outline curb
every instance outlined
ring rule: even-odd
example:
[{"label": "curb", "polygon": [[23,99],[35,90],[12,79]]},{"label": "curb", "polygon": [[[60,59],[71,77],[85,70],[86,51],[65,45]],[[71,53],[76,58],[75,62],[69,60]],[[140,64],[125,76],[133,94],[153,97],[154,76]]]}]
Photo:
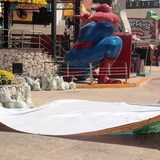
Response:
[{"label": "curb", "polygon": [[145,77],[139,79],[135,82],[125,82],[121,84],[95,84],[97,83],[89,84],[81,84],[77,83],[76,86],[77,84],[77,88],[83,89],[84,88],[121,88],[134,87],[138,87],[145,82],[151,79],[149,78],[145,78],[147,77],[143,78]]}]

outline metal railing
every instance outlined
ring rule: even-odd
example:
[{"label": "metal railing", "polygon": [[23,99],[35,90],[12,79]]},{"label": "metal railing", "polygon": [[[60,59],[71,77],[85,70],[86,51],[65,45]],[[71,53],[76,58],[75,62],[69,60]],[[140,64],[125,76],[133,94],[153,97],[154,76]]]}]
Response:
[{"label": "metal railing", "polygon": [[[57,40],[56,43],[56,47],[58,48],[56,53],[53,53],[52,49],[53,41],[50,36],[47,35],[40,31],[34,30],[24,30],[0,29],[0,38],[1,36],[0,43],[0,48],[3,48],[4,44],[8,44],[7,45],[7,46],[5,45],[5,48],[43,48],[50,54],[54,56],[52,57],[56,60],[54,61],[62,62],[64,59],[64,57],[67,52],[63,47]],[[7,31],[8,34],[6,35],[3,33]]]},{"label": "metal railing", "polygon": [[[101,72],[99,72],[99,66],[92,62],[81,62],[81,68],[79,64],[80,63],[73,63],[61,62],[63,63],[59,63],[59,64],[56,74],[63,76],[64,79],[67,78],[73,79],[81,81],[81,80],[85,80],[85,82],[91,84],[95,82],[96,82],[97,76],[101,75],[106,75],[111,78],[115,78],[124,79],[125,84],[126,83],[129,76],[128,75],[128,70],[127,63],[125,62],[116,62],[117,65],[119,65],[119,66],[115,66],[111,67],[109,63],[107,67],[101,68]],[[44,62],[45,64],[50,63],[55,63],[53,62]],[[77,67],[74,66],[78,65],[77,66]],[[97,72],[94,71],[97,70]],[[104,73],[103,71],[104,69]],[[97,74],[98,71],[98,75]]]}]

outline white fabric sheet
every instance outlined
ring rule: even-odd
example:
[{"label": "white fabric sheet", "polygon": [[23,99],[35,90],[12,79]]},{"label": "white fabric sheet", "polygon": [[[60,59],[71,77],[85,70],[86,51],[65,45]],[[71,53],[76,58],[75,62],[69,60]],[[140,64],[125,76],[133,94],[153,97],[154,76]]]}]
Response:
[{"label": "white fabric sheet", "polygon": [[48,135],[66,135],[82,133],[110,128],[136,122],[150,118],[160,115],[160,105],[136,105],[124,103],[113,103],[93,101],[66,99],[61,100],[56,100],[41,106],[37,108],[31,109],[26,108],[20,109],[8,109],[1,107],[0,110],[0,122],[16,130],[24,132],[37,134]]}]

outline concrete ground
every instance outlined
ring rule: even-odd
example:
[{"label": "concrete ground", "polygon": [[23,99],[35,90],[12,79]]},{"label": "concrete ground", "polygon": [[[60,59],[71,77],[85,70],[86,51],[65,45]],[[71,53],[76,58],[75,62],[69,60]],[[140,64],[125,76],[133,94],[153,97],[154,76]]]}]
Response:
[{"label": "concrete ground", "polygon": [[[139,135],[135,136],[131,135],[111,136],[79,136],[61,137],[45,136],[30,134],[10,132],[4,132],[0,131],[0,160],[103,160],[159,160],[160,158],[160,134],[148,135]],[[32,92],[32,98],[35,105],[39,106],[53,100],[70,98],[71,99],[84,99],[97,101],[118,102],[138,103],[143,104],[159,103],[160,99],[160,67],[152,67],[152,71],[147,81],[143,82],[140,86],[135,87],[113,88],[90,89],[84,88],[86,89],[79,88],[75,90],[71,91],[42,91]],[[132,77],[128,82],[137,82],[141,77]]]}]

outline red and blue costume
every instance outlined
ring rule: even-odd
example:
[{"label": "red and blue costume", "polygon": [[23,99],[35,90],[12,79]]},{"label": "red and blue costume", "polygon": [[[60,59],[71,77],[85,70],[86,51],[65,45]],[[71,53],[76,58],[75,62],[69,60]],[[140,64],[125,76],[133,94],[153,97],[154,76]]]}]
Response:
[{"label": "red and blue costume", "polygon": [[87,77],[87,70],[89,73],[89,63],[92,63],[93,67],[99,65],[99,70],[98,83],[122,83],[118,80],[113,80],[109,79],[107,75],[108,71],[108,64],[110,64],[110,68],[111,67],[119,55],[122,48],[122,41],[120,37],[116,36],[112,36],[112,35],[114,31],[114,24],[118,23],[119,19],[117,15],[112,12],[112,8],[106,4],[101,4],[103,5],[98,6],[96,12],[92,14],[85,14],[79,17],[84,21],[88,23],[81,28],[80,33],[78,37],[76,42],[73,47],[67,54],[65,58],[65,62],[70,64],[70,66],[71,70],[78,69],[85,71],[86,71],[86,75]]}]

